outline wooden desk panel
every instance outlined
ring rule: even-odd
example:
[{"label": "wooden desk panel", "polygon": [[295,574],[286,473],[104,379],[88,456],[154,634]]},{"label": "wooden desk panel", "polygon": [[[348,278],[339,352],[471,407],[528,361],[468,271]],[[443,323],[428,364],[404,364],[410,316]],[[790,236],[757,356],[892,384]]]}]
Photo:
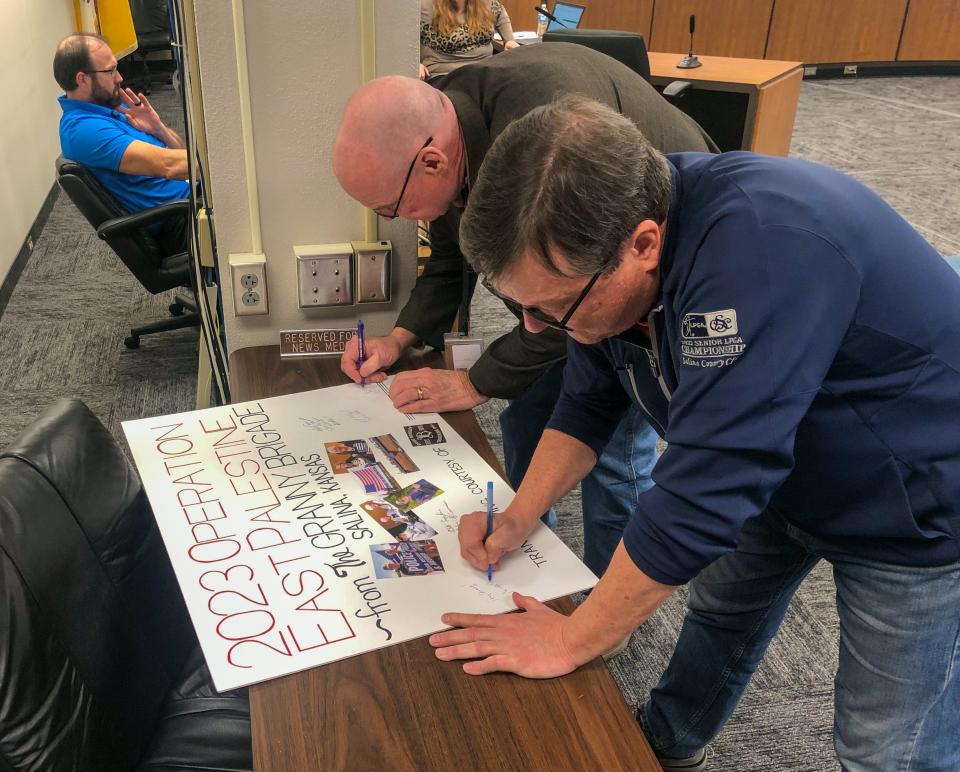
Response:
[{"label": "wooden desk panel", "polygon": [[[437,661],[426,639],[419,639],[249,687],[255,768],[259,772],[363,769],[418,770],[553,770],[557,769],[656,770],[661,769],[606,667],[599,659],[563,678],[540,681],[502,674],[474,678],[463,673],[459,663]],[[336,358],[281,360],[275,345],[237,350],[231,356],[231,391],[237,401],[255,400],[346,382]],[[503,472],[470,410],[443,415],[502,476]],[[408,360],[407,367],[438,366],[439,354]],[[566,599],[550,604],[568,614],[573,605]]]},{"label": "wooden desk panel", "polygon": [[664,53],[650,51],[649,56],[652,77],[674,80],[687,80],[703,84],[710,83],[725,84],[745,90],[750,87],[759,88],[800,67],[800,63],[796,61],[785,61],[707,56],[699,56],[703,66],[693,69],[679,69],[675,66],[686,53]]},{"label": "wooden desk panel", "polygon": [[[579,27],[585,29],[597,29],[620,30],[638,32],[643,35],[645,41],[649,41],[654,5],[654,0],[591,0],[585,3],[575,0],[577,4],[584,5],[585,9]],[[501,0],[510,17],[513,30],[536,30],[536,14],[533,9],[539,3],[534,0]],[[547,9],[552,11],[555,0],[549,0]]]},{"label": "wooden desk panel", "polygon": [[910,0],[897,56],[898,61],[907,61],[932,60],[936,61],[953,60],[960,60],[960,0]]},{"label": "wooden desk panel", "polygon": [[694,52],[698,54],[756,59],[763,59],[773,0],[727,0],[720,2],[713,0],[673,0],[656,4],[648,48],[657,51],[689,50],[689,15],[696,14],[696,33],[694,39]]},{"label": "wooden desk panel", "polygon": [[[700,56],[702,67],[691,70],[680,70],[675,66],[683,54],[650,52],[651,80],[660,87],[674,80],[692,80],[695,89],[745,94],[748,101],[743,117],[742,149],[784,156],[789,152],[803,71],[799,62]],[[690,93],[686,107],[682,99],[679,106],[700,121],[706,131],[710,133],[709,115],[698,116],[693,108],[696,95]],[[734,149],[721,144],[721,149]]]},{"label": "wooden desk panel", "polygon": [[808,64],[868,61],[894,61],[896,56],[907,0],[778,0],[773,11],[766,54],[770,58],[798,60]]}]

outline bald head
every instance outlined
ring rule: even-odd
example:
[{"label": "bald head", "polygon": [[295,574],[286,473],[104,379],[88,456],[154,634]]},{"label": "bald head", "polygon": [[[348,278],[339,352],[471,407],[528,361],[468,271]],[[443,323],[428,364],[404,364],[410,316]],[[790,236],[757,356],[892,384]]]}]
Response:
[{"label": "bald head", "polygon": [[82,72],[93,69],[91,57],[93,51],[101,46],[107,46],[105,39],[98,35],[91,33],[75,33],[67,36],[61,40],[57,47],[53,64],[53,74],[59,86],[67,93],[74,91],[78,86],[77,75]]},{"label": "bald head", "polygon": [[395,196],[412,159],[430,136],[433,144],[448,152],[444,145],[460,139],[455,110],[445,95],[418,79],[398,76],[389,76],[370,81],[353,94],[346,105],[333,145],[333,166],[335,174],[346,192],[369,207]]}]

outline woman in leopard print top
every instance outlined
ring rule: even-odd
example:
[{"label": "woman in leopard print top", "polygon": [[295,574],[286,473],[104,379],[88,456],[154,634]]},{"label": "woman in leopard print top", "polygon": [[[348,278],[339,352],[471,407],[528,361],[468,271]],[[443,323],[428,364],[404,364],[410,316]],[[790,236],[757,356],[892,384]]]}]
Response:
[{"label": "woman in leopard print top", "polygon": [[518,45],[514,39],[509,17],[506,10],[498,0],[421,0],[420,39],[420,78],[427,78],[445,74],[463,65],[492,55],[493,34],[495,29],[504,41],[504,49],[508,50]]}]

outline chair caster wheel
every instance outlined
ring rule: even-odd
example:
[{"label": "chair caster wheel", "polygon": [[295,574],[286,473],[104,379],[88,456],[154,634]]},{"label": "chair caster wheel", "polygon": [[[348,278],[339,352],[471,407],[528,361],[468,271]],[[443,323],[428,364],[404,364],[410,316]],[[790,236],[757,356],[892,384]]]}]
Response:
[{"label": "chair caster wheel", "polygon": [[129,349],[137,349],[140,344],[140,337],[136,335],[132,335],[124,338],[124,345]]},{"label": "chair caster wheel", "polygon": [[178,303],[174,303],[169,306],[169,311],[172,316],[178,317],[183,315],[185,311],[184,307]]}]

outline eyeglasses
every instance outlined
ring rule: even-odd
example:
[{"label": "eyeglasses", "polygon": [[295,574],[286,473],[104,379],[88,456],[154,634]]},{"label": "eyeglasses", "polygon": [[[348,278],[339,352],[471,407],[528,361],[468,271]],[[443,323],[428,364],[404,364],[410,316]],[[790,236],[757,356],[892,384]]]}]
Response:
[{"label": "eyeglasses", "polygon": [[432,141],[432,136],[427,138],[423,145],[419,148],[409,167],[397,200],[396,205],[393,209],[392,213],[385,213],[382,208],[372,210],[378,215],[390,219],[395,219],[398,214],[400,205],[414,168],[421,151],[430,145]]},{"label": "eyeglasses", "polygon": [[567,332],[575,331],[566,324],[572,317],[584,300],[591,289],[601,276],[605,269],[600,269],[594,274],[560,321],[536,307],[524,306],[511,298],[503,295],[494,289],[485,277],[482,282],[488,291],[507,305],[510,309],[519,314],[525,314],[548,327]]},{"label": "eyeglasses", "polygon": [[119,65],[115,65],[115,66],[109,69],[84,70],[85,74],[106,73],[111,74],[111,78],[115,77],[117,73]]}]

